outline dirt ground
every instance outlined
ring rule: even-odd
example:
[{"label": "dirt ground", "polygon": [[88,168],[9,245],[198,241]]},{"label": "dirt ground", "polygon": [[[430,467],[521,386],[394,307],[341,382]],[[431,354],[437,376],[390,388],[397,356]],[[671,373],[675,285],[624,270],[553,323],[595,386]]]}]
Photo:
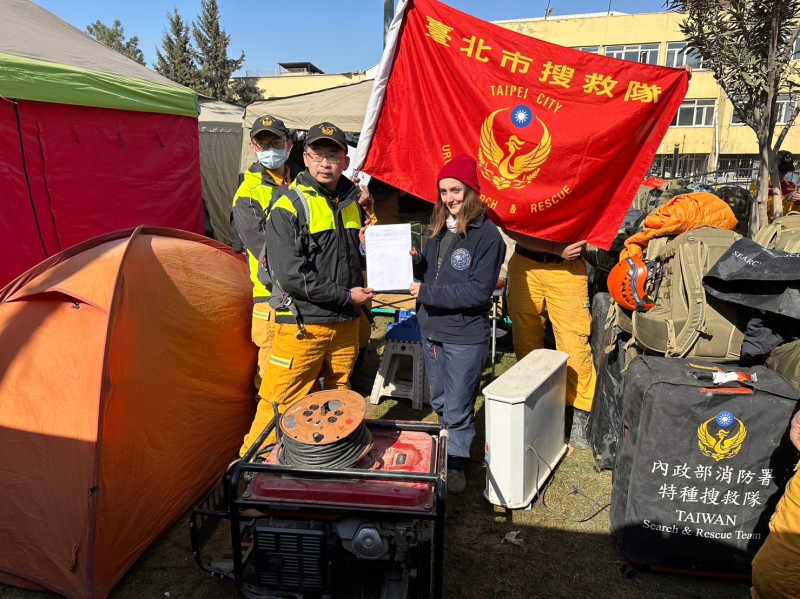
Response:
[{"label": "dirt ground", "polygon": [[[485,474],[480,456],[476,456],[467,469],[468,485],[465,494],[447,498],[444,577],[445,599],[606,599],[670,599],[674,598],[719,599],[746,599],[749,595],[747,583],[636,571],[629,568],[611,535],[607,509],[600,509],[608,502],[611,489],[611,472],[595,472],[591,452],[581,451],[564,458],[545,494],[546,510],[540,497],[531,510],[509,510],[489,504],[483,496]],[[115,587],[111,599],[217,599],[237,597],[233,582],[210,576],[197,567],[190,549],[187,514],[147,550]],[[387,399],[377,406],[370,406],[369,418],[435,420],[429,408],[420,413],[411,409],[409,401]],[[347,577],[351,586],[340,599],[378,599],[375,580],[368,570],[354,568],[334,575]],[[55,595],[0,586],[0,599],[52,599]],[[474,448],[483,448],[483,401],[480,397],[477,408],[478,435]],[[375,370],[383,342],[374,338],[367,363]],[[514,363],[511,352],[499,355],[498,375]],[[597,516],[579,524],[562,516],[579,520],[597,510]],[[490,369],[484,370],[484,386],[490,381]],[[388,318],[380,317],[381,328],[385,330]]]},{"label": "dirt ground", "polygon": [[[608,509],[589,522],[577,524],[553,518],[538,501],[532,511],[508,510],[490,505],[483,497],[482,466],[474,463],[469,470],[469,486],[465,495],[448,498],[445,559],[445,599],[556,599],[612,598],[617,599],[744,599],[750,596],[746,583],[661,574],[648,572],[622,573],[625,561],[609,533]],[[191,553],[186,516],[182,518],[137,561],[112,592],[111,599],[220,599],[237,597],[233,583],[212,577],[198,568]],[[567,500],[569,486],[576,483],[588,494],[610,491],[610,473],[595,474],[589,452],[576,452],[563,462],[546,496],[550,509],[557,505],[578,519],[591,507],[591,502],[573,495]],[[355,582],[350,594],[341,599],[375,599],[379,596],[373,576],[366,570],[362,584]],[[53,599],[56,595],[0,587],[0,597],[10,599]],[[503,540],[514,531],[519,545]],[[350,577],[361,575],[348,571]]]}]

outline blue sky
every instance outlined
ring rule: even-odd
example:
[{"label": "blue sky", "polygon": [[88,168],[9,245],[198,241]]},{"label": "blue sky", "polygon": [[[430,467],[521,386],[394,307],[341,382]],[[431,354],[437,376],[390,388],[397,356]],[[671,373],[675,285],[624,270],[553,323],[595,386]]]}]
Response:
[{"label": "blue sky", "polygon": [[[218,0],[223,28],[230,37],[229,57],[238,57],[242,50],[246,54],[243,69],[236,75],[244,75],[246,70],[262,70],[277,69],[278,62],[311,62],[327,74],[368,69],[379,61],[382,49],[384,0]],[[34,0],[41,6],[81,30],[98,19],[110,27],[115,19],[122,21],[126,37],[137,36],[148,66],[155,62],[156,52],[168,27],[167,14],[176,8],[187,23],[195,20],[200,11],[201,0]],[[516,0],[447,0],[446,4],[479,18],[489,21],[543,16],[548,5],[555,16],[608,11],[609,0]],[[630,13],[663,12],[663,0],[611,0],[610,10]]]}]

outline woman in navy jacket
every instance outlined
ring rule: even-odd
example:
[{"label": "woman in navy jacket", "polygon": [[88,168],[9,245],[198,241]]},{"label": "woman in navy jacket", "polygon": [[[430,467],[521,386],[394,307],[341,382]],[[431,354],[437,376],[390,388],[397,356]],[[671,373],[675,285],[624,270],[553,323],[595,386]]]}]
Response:
[{"label": "woman in navy jacket", "polygon": [[417,315],[422,333],[427,377],[431,392],[431,404],[449,431],[448,454],[448,489],[455,494],[463,492],[466,485],[464,470],[475,434],[474,408],[484,363],[488,352],[490,329],[489,313],[492,293],[496,286],[506,247],[496,227],[486,216],[486,207],[479,199],[480,188],[474,158],[461,153],[444,166],[437,177],[439,198],[431,218],[431,235],[421,256],[412,249],[415,278],[422,282],[411,284],[410,291],[417,301]]}]

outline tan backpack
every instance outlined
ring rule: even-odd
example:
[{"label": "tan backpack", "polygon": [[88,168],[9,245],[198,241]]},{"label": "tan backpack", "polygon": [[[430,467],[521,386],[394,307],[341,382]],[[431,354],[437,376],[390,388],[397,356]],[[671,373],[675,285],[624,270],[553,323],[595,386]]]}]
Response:
[{"label": "tan backpack", "polygon": [[780,374],[790,381],[794,387],[800,390],[800,339],[791,342],[783,344],[775,348],[770,354],[765,363],[766,366]]},{"label": "tan backpack", "polygon": [[800,252],[800,212],[790,212],[782,217],[777,219],[759,231],[753,239],[762,246],[768,249],[772,249],[782,251],[789,253],[796,253]]},{"label": "tan backpack", "polygon": [[746,316],[740,307],[707,295],[702,285],[702,279],[705,274],[741,235],[731,231],[710,227],[702,227],[684,233],[672,239],[656,238],[647,247],[646,260],[660,260],[663,265],[663,272],[654,307],[646,312],[633,312],[632,317],[632,331],[635,344],[648,353],[656,353],[671,357],[690,357],[706,359],[716,362],[739,362],[746,321]]}]

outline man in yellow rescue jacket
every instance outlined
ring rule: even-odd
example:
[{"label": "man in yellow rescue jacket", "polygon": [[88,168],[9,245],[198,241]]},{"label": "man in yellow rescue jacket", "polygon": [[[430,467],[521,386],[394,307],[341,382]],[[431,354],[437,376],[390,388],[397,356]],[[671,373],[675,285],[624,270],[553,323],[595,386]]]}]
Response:
[{"label": "man in yellow rescue jacket", "polygon": [[[276,308],[275,335],[256,416],[240,450],[243,456],[273,418],[273,402],[281,413],[312,391],[318,378],[323,377],[326,389],[349,389],[349,377],[356,359],[361,308],[373,297],[372,289],[363,287],[362,267],[363,229],[368,218],[359,203],[363,191],[341,174],[349,165],[344,132],[335,125],[325,122],[311,128],[307,134],[303,156],[306,168],[289,187],[288,194],[275,198],[266,221],[266,259],[272,284],[272,305]],[[300,193],[305,202],[296,201]]]},{"label": "man in yellow rescue jacket", "polygon": [[259,279],[258,274],[260,266],[258,259],[265,242],[266,209],[277,186],[289,186],[301,169],[287,158],[292,147],[291,137],[282,120],[267,115],[257,119],[251,128],[250,137],[250,147],[257,159],[247,170],[233,200],[233,231],[241,240],[246,252],[251,280],[253,284],[253,318],[251,332],[252,340],[259,348],[257,373],[255,379],[255,387],[261,396],[262,379],[267,367],[272,346],[274,314],[268,303],[270,292]]}]

